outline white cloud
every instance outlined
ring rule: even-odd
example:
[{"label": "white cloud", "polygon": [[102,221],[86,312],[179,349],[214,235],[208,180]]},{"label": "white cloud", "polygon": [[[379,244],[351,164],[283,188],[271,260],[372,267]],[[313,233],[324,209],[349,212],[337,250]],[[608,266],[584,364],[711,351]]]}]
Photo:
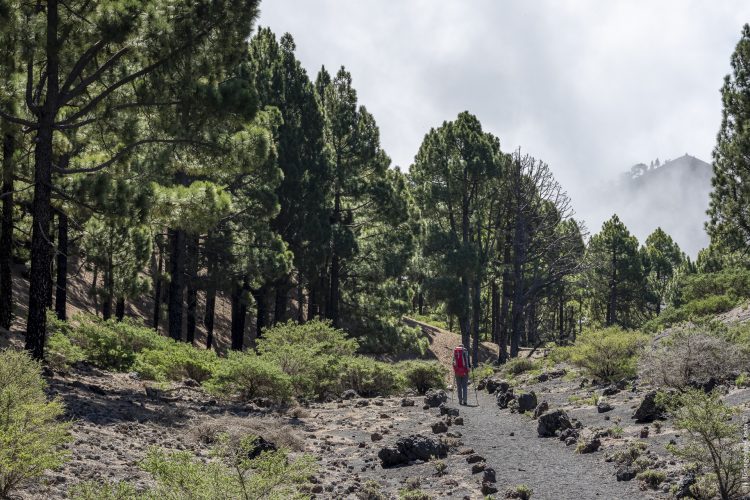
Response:
[{"label": "white cloud", "polygon": [[720,121],[720,88],[743,23],[750,21],[750,1],[732,0],[717,2],[691,0],[546,0],[542,1],[442,0],[264,0],[259,24],[271,27],[276,33],[291,32],[297,41],[298,56],[313,78],[322,64],[334,71],[343,64],[351,71],[361,102],[373,113],[381,129],[382,144],[398,166],[409,167],[425,133],[465,109],[477,115],[486,129],[497,135],[506,151],[518,146],[549,163],[591,228],[596,230],[606,214],[606,208],[585,206],[586,192],[594,182],[610,179],[636,162],[677,157],[687,152],[708,162]]}]

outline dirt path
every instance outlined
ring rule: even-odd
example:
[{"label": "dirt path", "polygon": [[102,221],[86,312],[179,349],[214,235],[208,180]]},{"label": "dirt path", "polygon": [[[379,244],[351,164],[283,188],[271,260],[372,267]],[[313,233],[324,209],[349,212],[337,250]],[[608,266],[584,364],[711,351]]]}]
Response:
[{"label": "dirt path", "polygon": [[571,448],[554,438],[543,439],[536,436],[536,422],[529,417],[497,408],[494,397],[484,392],[479,392],[479,406],[460,407],[466,421],[463,431],[463,442],[486,459],[487,463],[497,471],[498,482],[506,484],[525,484],[533,488],[533,499],[637,499],[648,498],[647,494],[639,490],[637,482],[616,482],[613,465],[603,462],[601,453],[586,455],[576,455]]}]

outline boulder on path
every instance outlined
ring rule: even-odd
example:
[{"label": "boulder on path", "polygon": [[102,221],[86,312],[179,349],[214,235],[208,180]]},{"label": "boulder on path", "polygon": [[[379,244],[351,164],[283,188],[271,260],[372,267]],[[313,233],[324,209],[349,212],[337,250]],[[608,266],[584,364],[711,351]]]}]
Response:
[{"label": "boulder on path", "polygon": [[605,413],[613,410],[613,406],[609,403],[604,401],[600,401],[597,405],[597,412],[600,413]]},{"label": "boulder on path", "polygon": [[577,450],[579,453],[584,454],[596,452],[601,446],[601,440],[597,437],[591,437],[584,440],[581,444]]},{"label": "boulder on path", "polygon": [[475,454],[470,454],[466,459],[467,463],[472,464],[482,462],[486,461],[485,460],[481,455]]},{"label": "boulder on path", "polygon": [[534,411],[534,418],[536,419],[543,414],[549,410],[549,405],[546,401],[542,401],[536,408]]},{"label": "boulder on path", "polygon": [[420,435],[411,435],[413,436],[403,437],[398,439],[394,446],[382,448],[378,453],[378,458],[380,459],[382,467],[386,468],[406,464],[417,460],[428,461],[434,458],[446,458],[448,449],[446,445],[434,439]]},{"label": "boulder on path", "polygon": [[441,420],[432,424],[431,428],[433,433],[438,434],[444,433],[448,431],[448,426],[446,422],[442,420]]},{"label": "boulder on path", "polygon": [[565,376],[567,372],[565,369],[560,369],[558,370],[554,370],[541,373],[537,377],[537,382],[545,382],[549,380],[559,378]]},{"label": "boulder on path", "polygon": [[486,386],[487,391],[490,395],[496,392],[501,392],[503,393],[508,391],[511,385],[507,381],[494,378],[487,379]]},{"label": "boulder on path", "polygon": [[508,408],[511,402],[515,400],[515,396],[513,390],[510,388],[503,392],[499,391],[498,390],[496,398],[497,404],[499,408],[504,409]]},{"label": "boulder on path", "polygon": [[573,427],[567,414],[563,409],[558,409],[544,414],[539,417],[537,430],[539,437],[554,437],[557,433]]},{"label": "boulder on path", "polygon": [[657,391],[651,391],[647,393],[632,417],[638,423],[648,423],[662,417],[666,409],[664,408],[656,402],[657,395]]},{"label": "boulder on path", "polygon": [[458,417],[459,415],[459,410],[455,408],[448,407],[446,403],[443,403],[439,405],[440,413],[441,416],[446,415],[453,417]]},{"label": "boulder on path", "polygon": [[445,391],[440,389],[429,389],[425,395],[425,406],[432,408],[436,408],[447,401],[448,397]]},{"label": "boulder on path", "polygon": [[251,460],[258,457],[261,453],[266,452],[272,452],[277,451],[277,447],[274,443],[270,442],[259,436],[253,442],[251,447],[248,450],[247,458]]},{"label": "boulder on path", "polygon": [[534,410],[537,406],[537,395],[532,391],[530,392],[521,394],[517,396],[517,403],[518,411],[521,413]]},{"label": "boulder on path", "polygon": [[616,472],[616,477],[617,481],[629,481],[635,478],[637,474],[637,470],[635,468],[628,466],[624,466],[619,468]]},{"label": "boulder on path", "polygon": [[400,403],[401,407],[410,407],[415,405],[415,401],[413,399],[403,398]]},{"label": "boulder on path", "polygon": [[496,472],[494,468],[490,467],[485,467],[485,468],[483,472],[483,482],[495,483],[496,481]]}]

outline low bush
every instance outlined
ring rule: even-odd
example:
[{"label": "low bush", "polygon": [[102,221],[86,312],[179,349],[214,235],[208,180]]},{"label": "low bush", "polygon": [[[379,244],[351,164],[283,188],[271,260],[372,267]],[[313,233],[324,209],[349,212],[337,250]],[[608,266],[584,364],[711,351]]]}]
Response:
[{"label": "low bush", "polygon": [[329,394],[338,394],[340,390],[340,376],[343,359],[353,356],[358,346],[357,341],[347,338],[346,332],[333,328],[328,322],[312,321],[304,324],[289,322],[267,330],[257,344],[258,351],[265,358],[274,361],[290,378],[295,395],[299,396],[321,398]]},{"label": "low bush", "polygon": [[165,338],[131,320],[126,320],[119,322],[112,320],[105,321],[92,316],[78,316],[74,319],[75,327],[70,328],[69,339],[84,352],[87,361],[101,368],[119,371],[127,371],[132,368],[136,360],[137,353],[148,348],[153,348]]},{"label": "low bush", "polygon": [[230,352],[227,358],[217,365],[213,375],[205,384],[209,391],[225,396],[239,397],[246,400],[258,397],[265,397],[280,403],[288,402],[292,395],[292,379],[276,363],[251,353]]},{"label": "low bush", "polygon": [[570,359],[572,363],[582,368],[591,376],[603,381],[612,382],[635,376],[637,369],[637,356],[648,339],[645,335],[631,331],[627,331],[617,327],[611,327],[605,329],[584,331],[577,339],[575,344],[572,348]]},{"label": "low bush", "polygon": [[746,359],[738,351],[737,347],[720,334],[710,332],[704,327],[691,325],[689,326],[675,327],[667,337],[661,340],[659,344],[645,351],[639,360],[639,372],[643,379],[656,386],[683,389],[693,385],[706,383],[711,379],[725,380],[736,375],[746,363]]},{"label": "low bush", "polygon": [[495,368],[492,364],[486,363],[481,363],[478,367],[473,370],[473,375],[476,380],[481,380],[481,379],[493,377],[495,374]]},{"label": "low bush", "polygon": [[512,375],[518,375],[538,368],[539,366],[538,362],[525,357],[519,357],[511,359],[507,362],[503,368],[506,373]]},{"label": "low bush", "polygon": [[74,364],[86,360],[86,353],[78,346],[71,341],[69,337],[62,333],[54,333],[47,339],[46,354],[46,361],[49,367],[56,371],[66,371]]},{"label": "low bush", "polygon": [[9,498],[11,492],[27,481],[40,476],[48,469],[55,469],[63,464],[68,454],[62,447],[71,440],[68,432],[69,423],[59,421],[65,411],[62,404],[59,400],[48,401],[45,392],[46,383],[42,377],[39,364],[32,360],[27,354],[10,350],[2,350],[0,354],[0,498]]},{"label": "low bush", "polygon": [[656,489],[666,478],[666,474],[662,471],[652,470],[646,470],[637,474],[636,479],[643,482],[646,486],[652,489]]},{"label": "low bush", "polygon": [[444,389],[446,386],[446,370],[440,363],[433,361],[408,361],[397,364],[397,368],[402,372],[409,387],[413,388],[420,394],[425,394],[429,389],[434,388]]},{"label": "low bush", "polygon": [[688,321],[695,321],[703,319],[707,317],[729,311],[737,305],[738,299],[725,295],[712,295],[701,298],[697,298],[678,307],[671,307],[664,310],[660,315],[646,323],[643,327],[644,331],[656,332],[668,327]]},{"label": "low bush", "polygon": [[735,498],[740,492],[745,454],[742,447],[742,431],[740,423],[734,419],[737,410],[724,404],[716,392],[706,393],[701,390],[689,389],[668,399],[668,404],[674,416],[675,428],[685,431],[686,443],[680,446],[670,444],[667,450],[690,463],[694,463],[711,472],[721,499]]},{"label": "low bush", "polygon": [[340,378],[340,385],[343,390],[352,389],[363,397],[387,396],[397,392],[402,389],[405,383],[404,376],[392,365],[363,357],[350,357],[343,360]]},{"label": "low bush", "polygon": [[152,348],[147,348],[137,354],[132,369],[139,373],[142,378],[151,380],[162,381],[189,379],[202,383],[210,378],[218,365],[219,360],[214,351],[198,349],[189,344],[164,337],[160,337]]}]

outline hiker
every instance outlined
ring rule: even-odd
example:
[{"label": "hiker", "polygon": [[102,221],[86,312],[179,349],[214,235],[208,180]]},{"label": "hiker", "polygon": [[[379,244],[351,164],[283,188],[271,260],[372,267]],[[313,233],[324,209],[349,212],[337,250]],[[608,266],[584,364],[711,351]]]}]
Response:
[{"label": "hiker", "polygon": [[468,389],[468,383],[470,366],[469,361],[469,355],[468,351],[463,344],[459,344],[453,351],[453,359],[452,364],[455,376],[458,395],[459,405],[467,405]]}]

